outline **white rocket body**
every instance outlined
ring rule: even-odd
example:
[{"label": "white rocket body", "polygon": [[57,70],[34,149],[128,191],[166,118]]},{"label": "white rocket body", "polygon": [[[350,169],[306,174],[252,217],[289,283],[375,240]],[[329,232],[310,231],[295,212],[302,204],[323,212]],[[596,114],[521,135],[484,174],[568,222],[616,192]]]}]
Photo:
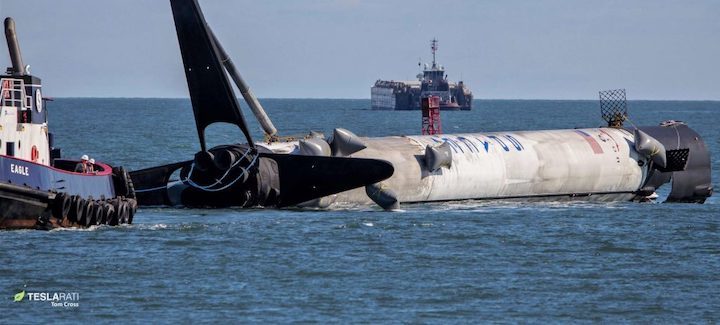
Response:
[{"label": "white rocket body", "polygon": [[[607,128],[587,129],[503,132],[421,136],[397,136],[373,138],[361,138],[367,148],[349,155],[353,157],[383,159],[392,163],[395,169],[393,176],[382,182],[383,187],[393,191],[400,203],[475,199],[503,199],[524,198],[530,200],[559,200],[577,198],[590,201],[629,201],[635,197],[635,193],[644,183],[648,174],[648,158],[635,151],[633,134],[623,129]],[[432,171],[428,166],[425,156],[427,145],[434,147],[448,142],[451,150],[451,164]],[[363,187],[324,198],[320,204],[341,203],[371,204],[372,201]],[[276,151],[293,151],[292,145],[287,143],[269,146]]]}]

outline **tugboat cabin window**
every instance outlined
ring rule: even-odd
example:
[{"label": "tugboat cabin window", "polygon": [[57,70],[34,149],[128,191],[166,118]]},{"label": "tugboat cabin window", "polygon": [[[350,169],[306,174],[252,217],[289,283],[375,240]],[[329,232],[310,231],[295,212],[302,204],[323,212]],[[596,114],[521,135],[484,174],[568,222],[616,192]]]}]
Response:
[{"label": "tugboat cabin window", "polygon": [[11,157],[14,156],[15,148],[15,143],[13,142],[8,142],[6,148],[6,155]]}]

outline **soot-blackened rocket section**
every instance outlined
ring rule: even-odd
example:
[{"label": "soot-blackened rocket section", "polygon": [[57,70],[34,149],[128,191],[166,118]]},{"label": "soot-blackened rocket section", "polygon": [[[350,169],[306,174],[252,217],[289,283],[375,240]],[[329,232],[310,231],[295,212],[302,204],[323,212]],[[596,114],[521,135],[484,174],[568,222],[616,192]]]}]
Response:
[{"label": "soot-blackened rocket section", "polygon": [[[392,176],[395,168],[384,160],[342,157],[323,157],[280,154],[257,150],[249,133],[221,59],[229,59],[205,22],[196,0],[170,0],[202,151],[195,154],[195,159],[143,169],[130,173],[140,205],[177,205],[203,207],[252,206],[285,207],[379,182]],[[207,126],[217,122],[235,123],[243,132],[249,144],[228,144],[206,149],[204,131]],[[232,75],[239,77],[232,64],[226,64]],[[179,179],[171,180],[172,175],[179,170]],[[242,91],[248,92],[247,85],[239,85]],[[266,128],[266,132],[271,135],[276,132]]]},{"label": "soot-blackened rocket section", "polygon": [[[212,38],[208,27],[196,0],[178,0],[170,2],[172,10],[189,90],[202,151],[206,151],[205,130],[208,125],[218,122],[224,122],[237,125],[242,131],[251,147],[255,147],[252,139],[222,64],[217,54],[217,47]],[[208,47],[215,50],[207,51]]]}]

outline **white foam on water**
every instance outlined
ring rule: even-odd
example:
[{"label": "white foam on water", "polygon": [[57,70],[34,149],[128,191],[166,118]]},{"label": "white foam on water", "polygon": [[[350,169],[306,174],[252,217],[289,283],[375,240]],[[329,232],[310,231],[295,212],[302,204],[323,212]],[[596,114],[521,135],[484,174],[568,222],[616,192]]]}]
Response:
[{"label": "white foam on water", "polygon": [[607,209],[619,209],[624,207],[625,202],[593,202],[571,201],[528,202],[524,202],[515,200],[493,200],[489,201],[469,200],[464,201],[454,201],[431,203],[422,203],[405,206],[409,210],[421,209],[425,211],[460,212],[464,213],[471,212],[489,213],[507,211],[511,210],[518,211],[554,211],[563,210],[594,209],[600,207]]},{"label": "white foam on water", "polygon": [[138,224],[122,224],[115,226],[111,226],[107,229],[118,229],[139,230],[160,230],[168,228],[167,224],[160,223],[156,224],[146,224],[140,223]]},{"label": "white foam on water", "polygon": [[161,224],[156,224],[152,225],[147,229],[154,230],[159,230],[168,228],[169,227],[165,224]]},{"label": "white foam on water", "polygon": [[317,210],[332,211],[342,211],[365,212],[382,212],[386,211],[379,206],[375,204],[349,203],[351,202],[333,202],[328,206],[324,208],[320,208]]},{"label": "white foam on water", "polygon": [[68,231],[79,232],[83,232],[96,231],[101,226],[94,225],[86,228],[72,227],[68,227],[51,229],[50,232]]}]

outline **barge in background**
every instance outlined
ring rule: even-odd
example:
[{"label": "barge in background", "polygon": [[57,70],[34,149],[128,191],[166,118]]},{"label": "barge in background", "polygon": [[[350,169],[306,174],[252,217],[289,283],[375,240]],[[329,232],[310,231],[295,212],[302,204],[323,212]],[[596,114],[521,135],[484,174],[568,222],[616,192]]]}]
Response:
[{"label": "barge in background", "polygon": [[462,80],[457,83],[448,80],[444,68],[436,62],[437,40],[433,39],[431,43],[433,58],[432,64],[429,68],[426,63],[422,74],[418,74],[418,80],[402,81],[394,81],[378,80],[371,88],[371,104],[373,110],[419,110],[421,99],[426,97],[435,96],[440,97],[440,110],[471,110],[473,97],[472,93]]},{"label": "barge in background", "polygon": [[78,161],[60,159],[60,148],[53,148],[53,135],[49,132],[45,104],[42,94],[41,80],[29,74],[29,67],[23,65],[16,36],[14,20],[8,17],[5,21],[5,31],[12,64],[4,75],[0,76],[0,229],[49,229],[59,227],[86,227],[103,224],[114,225],[131,222],[137,206],[132,185],[127,172],[121,167],[117,168],[101,163],[94,163],[95,172],[74,172]]}]

